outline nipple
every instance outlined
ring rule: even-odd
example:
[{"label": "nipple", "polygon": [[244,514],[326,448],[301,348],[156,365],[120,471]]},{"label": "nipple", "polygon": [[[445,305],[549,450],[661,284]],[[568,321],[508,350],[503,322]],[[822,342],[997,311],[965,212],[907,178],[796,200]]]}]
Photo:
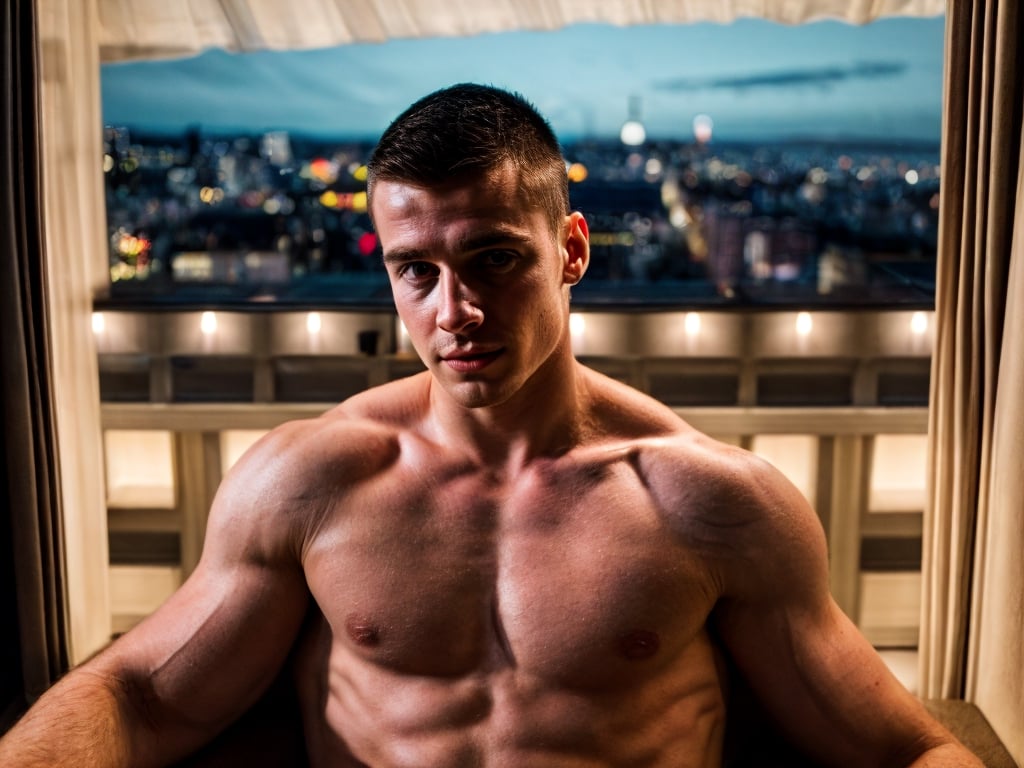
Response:
[{"label": "nipple", "polygon": [[655,655],[660,647],[660,638],[656,633],[644,630],[634,630],[622,636],[619,642],[619,650],[627,659],[636,660],[646,659]]},{"label": "nipple", "polygon": [[376,646],[380,641],[380,635],[378,627],[366,620],[354,614],[350,614],[347,618],[345,624],[346,631],[350,638],[358,645],[368,647]]}]

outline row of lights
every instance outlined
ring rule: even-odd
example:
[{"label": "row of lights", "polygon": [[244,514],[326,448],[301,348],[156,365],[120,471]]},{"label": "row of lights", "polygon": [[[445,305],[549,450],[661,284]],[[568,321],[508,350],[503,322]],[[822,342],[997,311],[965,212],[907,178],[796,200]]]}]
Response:
[{"label": "row of lights", "polygon": [[[702,324],[701,315],[696,312],[687,312],[684,317],[684,328],[687,336],[694,337],[700,335]],[[813,319],[811,313],[802,311],[797,314],[795,322],[795,331],[800,336],[809,336],[813,329]],[[921,311],[916,311],[911,316],[910,327],[913,334],[919,336],[925,334],[928,328],[928,319],[927,314]],[[585,332],[586,324],[585,315],[578,313],[573,313],[570,317],[570,332],[572,336],[579,337]]]},{"label": "row of lights", "polygon": [[[218,327],[217,314],[212,311],[203,311],[200,317],[200,329],[203,334],[208,336],[216,333]],[[306,327],[310,335],[318,335],[322,328],[322,319],[319,312],[308,312],[306,319]],[[93,312],[91,320],[91,326],[94,334],[99,335],[105,333],[106,328],[105,315],[101,312]]]},{"label": "row of lights", "polygon": [[[702,322],[700,312],[687,312],[684,317],[684,329],[688,336],[695,337],[701,333]],[[797,314],[795,322],[795,332],[801,336],[807,336],[813,331],[813,320],[810,312],[802,311]],[[204,311],[200,318],[200,329],[203,334],[209,336],[216,333],[218,325],[216,313],[212,311]],[[910,326],[912,333],[919,336],[927,332],[928,320],[926,313],[917,310],[911,317]],[[572,336],[579,337],[585,332],[586,324],[585,315],[573,312],[570,316],[570,332]],[[322,328],[322,320],[320,312],[308,312],[306,318],[306,328],[310,335],[318,335]],[[102,312],[94,312],[92,316],[92,330],[97,335],[105,333],[105,318]]]}]

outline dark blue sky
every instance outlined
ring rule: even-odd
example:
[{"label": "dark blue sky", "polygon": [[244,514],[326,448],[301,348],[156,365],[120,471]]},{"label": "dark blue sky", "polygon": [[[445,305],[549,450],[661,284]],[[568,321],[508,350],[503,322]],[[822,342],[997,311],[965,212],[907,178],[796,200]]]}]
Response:
[{"label": "dark blue sky", "polygon": [[404,40],[308,51],[231,54],[213,50],[189,59],[103,65],[102,93],[105,122],[170,131],[197,124],[210,131],[282,129],[331,137],[376,137],[403,108],[428,91],[459,81],[487,82],[521,91],[547,115],[561,138],[616,135],[632,104],[638,105],[650,137],[690,139],[695,115],[711,115],[716,140],[757,140],[798,137],[939,140],[940,130],[944,18],[892,18],[859,27],[829,20],[791,27],[749,18],[729,25],[706,24],[629,27],[578,25],[554,32],[519,32],[444,39]]}]

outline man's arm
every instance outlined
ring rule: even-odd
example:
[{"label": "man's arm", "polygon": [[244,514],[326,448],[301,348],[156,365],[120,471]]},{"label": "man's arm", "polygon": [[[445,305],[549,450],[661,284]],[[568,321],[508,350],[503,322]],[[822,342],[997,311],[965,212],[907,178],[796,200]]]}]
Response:
[{"label": "man's arm", "polygon": [[833,600],[829,591],[826,543],[820,523],[802,495],[778,472],[756,458],[739,459],[745,466],[729,468],[733,486],[723,497],[732,507],[721,514],[740,517],[742,524],[729,528],[730,541],[721,557],[723,596],[715,612],[715,627],[740,673],[792,742],[826,765],[878,767],[890,766],[982,766],[891,673],[878,654]]},{"label": "man's arm", "polygon": [[213,504],[203,554],[195,573],[160,609],[91,660],[77,668],[45,693],[18,724],[0,741],[0,765],[28,768],[35,766],[130,766],[134,768],[165,765],[197,749],[253,704],[273,680],[287,656],[305,615],[309,599],[298,555],[308,499],[300,503],[289,482],[288,458],[281,458],[282,437],[271,435],[251,451],[225,479]]}]

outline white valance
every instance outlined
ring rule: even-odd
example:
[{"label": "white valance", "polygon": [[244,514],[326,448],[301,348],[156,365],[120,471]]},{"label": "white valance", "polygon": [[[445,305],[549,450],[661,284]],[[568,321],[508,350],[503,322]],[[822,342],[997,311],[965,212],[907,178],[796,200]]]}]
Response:
[{"label": "white valance", "polygon": [[729,22],[742,17],[759,17],[783,23],[799,23],[829,18],[860,24],[885,16],[936,16],[944,13],[945,0],[648,0],[529,0],[276,0],[98,0],[99,40],[102,61],[189,56],[214,47],[235,51],[302,49],[327,47],[356,42],[378,42],[395,38],[463,36],[496,31],[556,29],[574,23],[595,22],[622,26],[664,23]]}]

